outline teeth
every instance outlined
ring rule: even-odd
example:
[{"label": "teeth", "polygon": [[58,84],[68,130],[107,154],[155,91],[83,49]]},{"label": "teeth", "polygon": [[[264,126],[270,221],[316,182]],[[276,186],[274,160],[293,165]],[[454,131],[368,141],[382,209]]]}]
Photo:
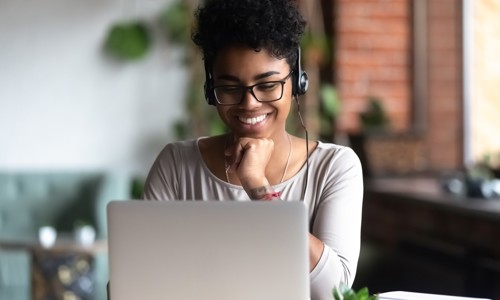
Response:
[{"label": "teeth", "polygon": [[266,115],[262,115],[257,117],[251,118],[247,118],[239,117],[239,120],[244,123],[247,124],[254,125],[258,123],[263,121],[265,119]]}]

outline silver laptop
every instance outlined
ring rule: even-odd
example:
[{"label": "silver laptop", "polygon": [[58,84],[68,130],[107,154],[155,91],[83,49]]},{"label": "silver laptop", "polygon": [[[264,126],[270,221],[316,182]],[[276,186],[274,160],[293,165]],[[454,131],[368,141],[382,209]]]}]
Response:
[{"label": "silver laptop", "polygon": [[271,202],[199,201],[174,201],[160,202],[131,200],[127,201],[113,201],[107,206],[108,222],[108,237],[110,277],[110,300],[158,299],[187,300],[213,299],[220,300],[302,300],[309,299],[309,264],[308,253],[307,216],[305,203],[297,201],[289,202],[275,201]]}]

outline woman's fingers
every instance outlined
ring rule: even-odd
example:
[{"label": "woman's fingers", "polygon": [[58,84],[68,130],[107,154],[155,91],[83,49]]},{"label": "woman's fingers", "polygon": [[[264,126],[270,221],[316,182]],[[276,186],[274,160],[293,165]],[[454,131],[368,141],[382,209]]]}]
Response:
[{"label": "woman's fingers", "polygon": [[225,154],[227,157],[231,172],[236,172],[240,178],[251,176],[264,176],[266,168],[274,148],[274,142],[270,139],[240,138],[236,138],[232,145],[226,149]]},{"label": "woman's fingers", "polygon": [[242,145],[240,144],[242,143],[236,143],[227,148],[225,151],[226,160],[229,166],[228,172],[234,172],[237,168],[241,160],[243,153],[244,150]]}]

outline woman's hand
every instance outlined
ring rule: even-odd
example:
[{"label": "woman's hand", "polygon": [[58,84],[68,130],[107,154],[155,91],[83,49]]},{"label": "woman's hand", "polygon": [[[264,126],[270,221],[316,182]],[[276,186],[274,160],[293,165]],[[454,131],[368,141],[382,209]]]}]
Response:
[{"label": "woman's hand", "polygon": [[269,186],[269,182],[266,177],[266,169],[274,149],[274,143],[272,139],[243,137],[241,138],[236,138],[233,143],[225,151],[226,158],[229,165],[229,169],[228,172],[236,174],[243,187],[252,198],[251,191],[258,188]]}]

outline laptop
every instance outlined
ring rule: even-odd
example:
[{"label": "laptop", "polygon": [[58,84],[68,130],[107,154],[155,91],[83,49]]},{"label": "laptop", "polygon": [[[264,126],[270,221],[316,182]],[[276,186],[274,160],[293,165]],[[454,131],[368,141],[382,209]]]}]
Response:
[{"label": "laptop", "polygon": [[167,201],[163,202],[130,200],[110,202],[107,207],[108,227],[108,241],[110,281],[109,287],[110,299],[118,300],[156,299],[189,300],[211,299],[224,300],[309,300],[309,270],[307,216],[305,204],[299,201],[286,202],[280,201]]}]

